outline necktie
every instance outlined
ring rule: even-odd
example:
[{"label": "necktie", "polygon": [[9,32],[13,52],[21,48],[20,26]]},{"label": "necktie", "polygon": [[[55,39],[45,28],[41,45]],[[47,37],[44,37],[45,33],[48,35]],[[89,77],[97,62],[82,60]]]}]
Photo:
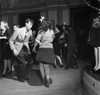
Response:
[{"label": "necktie", "polygon": [[25,40],[28,34],[28,31],[25,32],[24,40]]}]

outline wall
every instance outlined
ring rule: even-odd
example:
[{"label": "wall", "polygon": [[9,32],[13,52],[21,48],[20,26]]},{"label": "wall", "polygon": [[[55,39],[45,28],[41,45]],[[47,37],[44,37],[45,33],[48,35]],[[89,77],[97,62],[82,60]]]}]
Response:
[{"label": "wall", "polygon": [[[60,7],[56,5],[57,6],[49,6],[45,7],[37,8],[34,10],[35,9],[31,10],[26,10],[28,11],[23,10],[21,13],[21,11],[17,12],[19,11],[15,12],[9,12],[8,14],[6,13],[7,14],[2,14],[2,19],[5,20],[7,20],[10,24],[12,28],[14,24],[18,24],[19,23],[19,19],[18,15],[22,13],[27,13],[28,12],[29,13],[38,11],[37,12],[41,11],[40,12],[41,16],[45,16],[46,17],[50,20],[52,20],[54,25],[58,24],[62,24],[64,22],[67,24],[71,23],[70,22],[70,9],[68,8],[60,9]],[[11,17],[10,18],[10,19],[7,18]],[[12,22],[11,20],[12,18]]]}]

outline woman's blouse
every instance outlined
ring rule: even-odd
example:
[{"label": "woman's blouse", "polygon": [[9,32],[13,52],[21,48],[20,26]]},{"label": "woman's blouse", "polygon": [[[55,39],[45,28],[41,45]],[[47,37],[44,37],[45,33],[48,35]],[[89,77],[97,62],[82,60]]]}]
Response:
[{"label": "woman's blouse", "polygon": [[39,48],[53,48],[53,44],[52,44],[54,36],[54,31],[49,29],[45,32],[39,32],[35,40],[36,41],[39,43]]}]

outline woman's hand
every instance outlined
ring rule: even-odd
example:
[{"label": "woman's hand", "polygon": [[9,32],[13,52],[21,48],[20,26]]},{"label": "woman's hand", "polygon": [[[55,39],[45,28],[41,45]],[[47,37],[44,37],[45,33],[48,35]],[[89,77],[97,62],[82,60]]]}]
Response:
[{"label": "woman's hand", "polygon": [[65,43],[64,46],[67,47],[67,43]]},{"label": "woman's hand", "polygon": [[16,49],[14,49],[13,52],[14,56],[18,56],[18,53]]},{"label": "woman's hand", "polygon": [[36,49],[34,48],[33,47],[32,52],[35,52],[36,54]]}]

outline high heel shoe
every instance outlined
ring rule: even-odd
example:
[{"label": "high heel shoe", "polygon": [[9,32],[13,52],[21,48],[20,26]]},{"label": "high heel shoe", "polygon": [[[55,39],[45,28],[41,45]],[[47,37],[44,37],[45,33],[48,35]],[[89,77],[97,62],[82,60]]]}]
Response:
[{"label": "high heel shoe", "polygon": [[46,79],[45,82],[45,86],[49,88],[50,84],[54,83],[52,82],[54,81],[50,78],[48,79]]},{"label": "high heel shoe", "polygon": [[60,64],[60,67],[63,67],[63,64]]},{"label": "high heel shoe", "polygon": [[12,74],[12,70],[11,69],[8,73],[7,71],[7,74]]},{"label": "high heel shoe", "polygon": [[42,85],[45,85],[46,80],[44,79],[46,78],[42,79],[41,83],[42,81]]},{"label": "high heel shoe", "polygon": [[1,77],[4,77],[8,74],[6,73],[1,75],[3,76]]},{"label": "high heel shoe", "polygon": [[46,79],[45,84],[45,86],[49,88],[50,84],[49,86],[49,79]]}]

